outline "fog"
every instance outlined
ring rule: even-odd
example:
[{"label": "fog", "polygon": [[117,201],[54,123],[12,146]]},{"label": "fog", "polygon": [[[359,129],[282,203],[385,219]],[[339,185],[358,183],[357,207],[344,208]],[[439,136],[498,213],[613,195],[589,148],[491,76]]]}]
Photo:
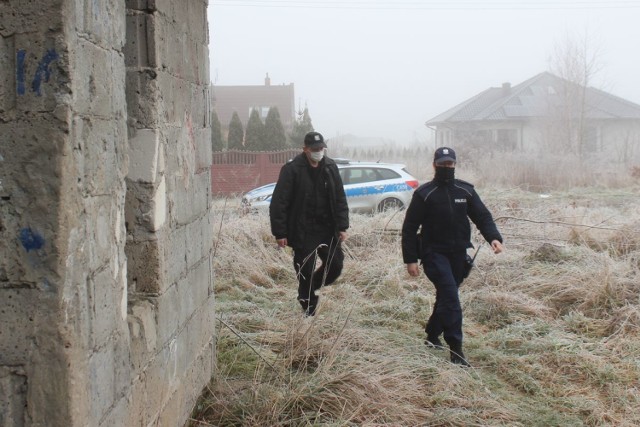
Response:
[{"label": "fog", "polygon": [[392,139],[402,145],[426,140],[430,134],[424,122],[490,87],[499,87],[504,81],[515,85],[541,72],[552,69],[554,49],[568,39],[585,44],[587,51],[597,56],[599,68],[590,85],[640,104],[640,1],[549,0],[533,1],[413,0],[409,1],[351,0],[334,1],[312,0],[209,0],[211,80],[216,85],[262,85],[267,72],[273,85],[295,83],[296,107],[308,106],[315,128],[329,138],[345,134]]}]

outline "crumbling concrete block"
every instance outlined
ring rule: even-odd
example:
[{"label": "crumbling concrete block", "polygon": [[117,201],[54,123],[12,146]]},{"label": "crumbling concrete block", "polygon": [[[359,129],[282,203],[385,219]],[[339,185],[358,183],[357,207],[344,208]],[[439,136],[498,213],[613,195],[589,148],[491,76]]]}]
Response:
[{"label": "crumbling concrete block", "polygon": [[162,166],[164,155],[160,141],[158,129],[137,129],[129,140],[129,170],[128,177],[130,180],[154,184],[158,178],[158,173],[164,172],[158,168]]}]

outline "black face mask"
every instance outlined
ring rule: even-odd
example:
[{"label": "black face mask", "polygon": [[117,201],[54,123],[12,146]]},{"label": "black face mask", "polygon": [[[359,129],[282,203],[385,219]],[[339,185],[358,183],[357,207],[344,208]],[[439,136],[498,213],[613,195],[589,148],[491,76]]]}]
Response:
[{"label": "black face mask", "polygon": [[435,170],[435,179],[439,181],[449,181],[454,179],[455,173],[455,168],[443,167],[436,167]]}]

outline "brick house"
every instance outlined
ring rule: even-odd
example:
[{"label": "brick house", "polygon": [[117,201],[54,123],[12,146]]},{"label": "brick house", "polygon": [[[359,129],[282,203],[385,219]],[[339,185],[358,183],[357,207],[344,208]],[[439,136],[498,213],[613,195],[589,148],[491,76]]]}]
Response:
[{"label": "brick house", "polygon": [[212,107],[216,112],[220,121],[223,132],[226,135],[233,112],[237,112],[245,130],[251,111],[257,108],[264,123],[264,121],[270,108],[274,106],[278,108],[282,123],[286,131],[291,131],[295,118],[294,84],[271,85],[271,81],[267,73],[264,85],[212,86]]}]

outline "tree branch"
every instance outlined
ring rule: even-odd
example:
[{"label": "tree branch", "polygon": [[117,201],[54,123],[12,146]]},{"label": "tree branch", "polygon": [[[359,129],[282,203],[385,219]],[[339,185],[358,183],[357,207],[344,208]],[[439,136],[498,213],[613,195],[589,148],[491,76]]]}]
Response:
[{"label": "tree branch", "polygon": [[593,225],[570,223],[559,221],[546,221],[534,220],[525,218],[521,218],[509,216],[503,216],[495,218],[495,221],[504,220],[512,220],[542,224],[552,224],[568,226],[576,227],[580,227],[594,229],[599,229],[615,231],[620,231],[620,229],[618,228],[604,227]]}]

